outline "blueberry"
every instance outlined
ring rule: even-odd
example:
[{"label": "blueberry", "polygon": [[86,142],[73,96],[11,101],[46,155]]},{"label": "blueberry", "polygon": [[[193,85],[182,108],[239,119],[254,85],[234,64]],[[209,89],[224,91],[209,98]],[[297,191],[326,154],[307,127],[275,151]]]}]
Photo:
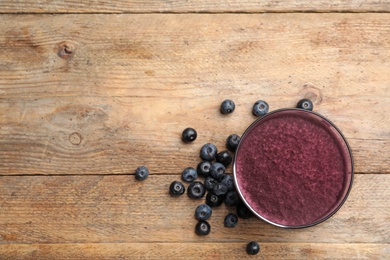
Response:
[{"label": "blueberry", "polygon": [[187,128],[183,130],[182,134],[182,138],[183,142],[188,143],[194,141],[197,137],[197,133],[195,129],[191,128]]},{"label": "blueberry", "polygon": [[206,204],[202,204],[198,206],[195,211],[195,218],[198,220],[206,220],[210,218],[212,214],[212,210],[210,206]]},{"label": "blueberry", "polygon": [[191,182],[195,180],[198,176],[197,177],[197,172],[194,168],[190,167],[187,167],[187,168],[183,170],[182,175],[182,180],[186,182]]},{"label": "blueberry", "polygon": [[237,148],[240,141],[240,136],[239,136],[236,134],[232,134],[227,138],[226,142],[226,146],[230,151],[235,152]]},{"label": "blueberry", "polygon": [[217,162],[213,164],[212,165],[210,169],[210,175],[215,179],[219,181],[223,178],[225,174],[225,170],[226,170],[224,165],[220,163]]},{"label": "blueberry", "polygon": [[213,193],[218,196],[223,195],[225,195],[228,191],[228,189],[225,184],[224,184],[220,182],[215,185],[213,189]]},{"label": "blueberry", "polygon": [[215,145],[210,143],[205,143],[207,144],[203,145],[200,151],[200,156],[203,160],[210,161],[214,160],[217,154],[217,149]]},{"label": "blueberry", "polygon": [[136,170],[135,172],[135,176],[136,180],[140,180],[140,181],[144,180],[148,177],[149,173],[149,171],[147,167],[143,166],[139,166]]},{"label": "blueberry", "polygon": [[201,182],[195,181],[197,182],[192,182],[188,187],[187,192],[189,197],[193,199],[198,199],[202,198],[205,194],[205,190],[206,191],[204,186]]},{"label": "blueberry", "polygon": [[204,184],[205,188],[209,191],[212,191],[214,187],[218,182],[218,181],[213,178],[209,176],[208,178],[207,176],[204,182]]},{"label": "blueberry", "polygon": [[227,114],[232,113],[235,109],[235,104],[232,100],[226,99],[228,100],[224,100],[221,104],[220,108],[220,112],[223,114]]},{"label": "blueberry", "polygon": [[238,222],[238,217],[234,214],[231,213],[227,214],[224,220],[224,226],[230,228],[232,228],[236,226]]},{"label": "blueberry", "polygon": [[225,196],[225,200],[224,200],[226,205],[229,206],[237,206],[237,204],[238,204],[240,200],[239,201],[239,197],[236,191],[229,191]]},{"label": "blueberry", "polygon": [[208,177],[210,174],[211,162],[207,161],[203,161],[199,163],[197,167],[197,173],[200,175],[204,177]]},{"label": "blueberry", "polygon": [[228,151],[224,150],[224,151],[219,152],[216,157],[216,161],[222,164],[226,167],[229,166],[232,161],[232,156]]},{"label": "blueberry", "polygon": [[260,116],[264,116],[267,112],[268,114],[269,107],[268,103],[262,100],[257,100],[253,106],[252,112],[253,114],[254,115],[258,117]]},{"label": "blueberry", "polygon": [[210,224],[206,221],[200,221],[196,224],[195,229],[196,234],[201,235],[199,236],[204,236],[209,234],[211,230]]},{"label": "blueberry", "polygon": [[239,202],[236,208],[238,217],[242,218],[243,219],[248,219],[252,217],[253,217],[253,213],[249,210],[243,202]]},{"label": "blueberry", "polygon": [[311,100],[307,99],[303,99],[299,101],[297,105],[297,108],[299,108],[311,111],[313,110],[313,104]]},{"label": "blueberry", "polygon": [[234,188],[234,181],[232,176],[227,174],[226,174],[221,181],[221,183],[225,185],[226,186],[228,191],[232,191]]},{"label": "blueberry", "polygon": [[255,255],[259,253],[260,249],[260,245],[255,241],[252,241],[248,243],[246,247],[246,252],[251,255]]},{"label": "blueberry", "polygon": [[174,196],[178,196],[182,195],[185,191],[185,187],[184,186],[181,182],[177,181],[173,181],[170,185],[169,190],[170,195]]},{"label": "blueberry", "polygon": [[221,205],[223,201],[224,196],[218,196],[216,195],[212,192],[208,192],[207,196],[206,197],[206,204],[210,206],[211,207],[217,207]]}]

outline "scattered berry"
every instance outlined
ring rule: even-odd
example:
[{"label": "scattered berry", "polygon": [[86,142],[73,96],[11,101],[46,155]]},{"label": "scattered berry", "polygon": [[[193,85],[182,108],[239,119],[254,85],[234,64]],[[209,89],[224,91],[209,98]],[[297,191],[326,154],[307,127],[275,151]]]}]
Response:
[{"label": "scattered berry", "polygon": [[182,195],[185,191],[185,187],[184,186],[181,182],[177,181],[173,181],[170,185],[169,190],[170,195],[174,196],[178,196]]},{"label": "scattered berry", "polygon": [[147,167],[143,166],[139,166],[136,170],[135,172],[135,176],[136,180],[137,180],[141,181],[146,179],[148,177],[149,173],[149,171]]},{"label": "scattered berry", "polygon": [[226,146],[230,151],[235,152],[237,148],[240,141],[240,136],[239,136],[236,134],[232,134],[227,138],[226,142]]},{"label": "scattered berry", "polygon": [[182,140],[183,142],[188,143],[194,141],[197,137],[197,133],[195,129],[191,128],[187,128],[183,130],[182,135]]},{"label": "scattered berry", "polygon": [[225,200],[224,200],[226,205],[229,206],[237,206],[237,204],[238,204],[240,200],[239,201],[239,197],[236,191],[229,191],[225,196]]},{"label": "scattered berry", "polygon": [[311,111],[313,110],[313,104],[311,100],[307,99],[303,99],[299,101],[297,105],[297,108],[299,108]]},{"label": "scattered berry", "polygon": [[210,174],[211,162],[207,161],[203,161],[199,163],[197,167],[197,173],[200,175],[204,177],[208,177]]},{"label": "scattered berry", "polygon": [[218,181],[213,178],[209,176],[208,178],[207,176],[204,182],[204,184],[205,188],[209,191],[212,191],[215,186],[218,182]]},{"label": "scattered berry", "polygon": [[218,196],[216,195],[212,192],[208,192],[207,196],[206,197],[206,204],[210,206],[211,207],[217,207],[221,205],[223,201],[223,196]]},{"label": "scattered berry", "polygon": [[252,217],[253,217],[253,213],[249,210],[243,202],[239,202],[236,208],[238,217],[242,218],[243,219],[248,219]]},{"label": "scattered berry", "polygon": [[193,199],[198,199],[202,198],[205,194],[205,190],[206,191],[204,186],[201,182],[195,181],[197,182],[192,182],[188,187],[187,192],[189,197]]},{"label": "scattered berry", "polygon": [[195,229],[196,234],[201,235],[199,236],[204,236],[209,234],[211,229],[210,224],[206,221],[200,221],[196,224]]},{"label": "scattered berry", "polygon": [[197,172],[194,168],[190,167],[187,167],[187,168],[183,170],[182,175],[182,180],[186,182],[191,182],[195,180],[198,176],[197,177]]},{"label": "scattered berry", "polygon": [[232,176],[227,174],[226,174],[221,181],[221,183],[225,185],[226,186],[228,191],[232,191],[234,188],[234,181]]},{"label": "scattered berry", "polygon": [[229,152],[225,150],[226,151],[222,151],[218,153],[216,157],[216,161],[222,164],[226,167],[229,166],[232,161],[232,156]]},{"label": "scattered berry", "polygon": [[225,184],[224,184],[220,182],[215,185],[213,189],[213,193],[218,196],[223,195],[225,195],[228,191],[228,189]]},{"label": "scattered berry", "polygon": [[257,100],[259,101],[256,101],[253,107],[252,111],[253,115],[258,116],[256,117],[263,116],[267,113],[268,113],[269,107],[268,103],[262,100]]},{"label": "scattered berry", "polygon": [[232,100],[226,99],[228,100],[224,100],[221,104],[220,111],[222,114],[227,114],[232,113],[235,109],[235,104]]},{"label": "scattered berry", "polygon": [[232,228],[236,226],[238,222],[238,217],[234,214],[231,213],[227,214],[224,220],[224,226],[230,228]]},{"label": "scattered berry", "polygon": [[217,162],[213,164],[212,165],[210,169],[210,175],[215,179],[219,181],[223,178],[225,174],[225,170],[226,170],[224,165],[220,163]]},{"label": "scattered berry", "polygon": [[260,249],[260,245],[255,241],[252,241],[248,243],[246,247],[246,252],[251,255],[255,255],[259,253]]},{"label": "scattered berry", "polygon": [[212,214],[212,210],[210,206],[206,204],[202,204],[198,206],[195,211],[195,218],[198,220],[205,220],[209,219]]},{"label": "scattered berry", "polygon": [[203,160],[210,161],[214,160],[217,154],[217,149],[215,145],[211,143],[205,143],[207,144],[203,145],[200,151],[200,156]]}]

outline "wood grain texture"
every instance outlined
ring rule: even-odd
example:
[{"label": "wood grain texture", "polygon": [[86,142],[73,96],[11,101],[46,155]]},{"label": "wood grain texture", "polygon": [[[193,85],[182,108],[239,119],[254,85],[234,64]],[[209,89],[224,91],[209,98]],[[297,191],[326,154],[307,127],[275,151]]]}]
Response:
[{"label": "wood grain texture", "polygon": [[[205,1],[29,1],[8,1],[1,2],[0,45],[0,259],[76,259],[193,258],[220,259],[245,258],[245,244],[255,239],[263,246],[258,258],[386,259],[390,253],[390,212],[388,199],[390,195],[389,139],[390,135],[390,18],[388,1],[263,1],[210,2]],[[223,217],[234,209],[223,206],[215,210],[210,220],[212,231],[206,238],[195,235],[194,209],[204,200],[194,201],[187,197],[173,198],[167,193],[170,182],[179,179],[182,169],[199,163],[198,150],[205,142],[213,142],[222,150],[227,136],[232,133],[241,134],[254,119],[250,111],[256,99],[265,99],[275,109],[294,106],[303,97],[313,99],[316,111],[331,119],[345,133],[354,154],[356,175],[350,196],[341,209],[326,222],[307,229],[289,230],[274,227],[258,219],[240,220],[236,229],[223,228]],[[199,135],[194,143],[186,145],[180,141],[181,130],[189,126],[196,128]],[[236,112],[223,117],[217,109],[224,98],[232,98],[236,103]],[[151,169],[151,176],[144,182],[135,181],[133,171],[143,163]],[[91,14],[96,13],[139,13],[170,12],[209,12],[214,14]],[[316,13],[306,14],[289,12],[383,12],[378,14]],[[225,12],[242,12],[234,14],[218,14]],[[20,15],[15,13],[36,13]]]},{"label": "wood grain texture", "polygon": [[253,259],[253,258],[260,259],[325,259],[386,259],[390,252],[390,248],[388,244],[362,244],[306,243],[261,243],[261,252],[255,256],[250,256],[245,253],[245,249],[246,243],[234,243],[229,242],[225,243],[125,243],[103,244],[42,244],[22,245],[16,244],[4,245],[0,245],[0,251],[3,259],[11,260],[26,259],[103,259],[159,259],[163,258],[176,259]]},{"label": "wood grain texture", "polygon": [[176,198],[171,197],[168,193],[169,184],[174,180],[180,179],[179,175],[151,176],[144,182],[136,182],[133,176],[39,176],[0,176],[0,244],[39,244],[52,243],[56,244],[79,243],[221,243],[229,242],[244,243],[253,240],[263,243],[333,243],[377,243],[388,244],[390,240],[390,210],[388,206],[390,175],[369,174],[357,176],[350,196],[341,209],[328,220],[316,226],[307,229],[291,230],[275,227],[256,218],[245,220],[240,219],[237,227],[230,229],[223,226],[224,216],[229,212],[235,212],[235,208],[229,208],[224,205],[218,208],[214,208],[210,223],[212,227],[211,233],[206,237],[200,237],[195,234],[194,229],[196,222],[194,215],[195,208],[205,200],[191,200],[186,195]]},{"label": "wood grain texture", "polygon": [[[390,14],[181,14],[101,15],[2,15],[0,46],[0,175],[31,174],[130,174],[139,164],[146,164],[154,174],[177,174],[188,166],[196,166],[200,147],[207,142],[213,142],[222,150],[227,136],[232,133],[242,134],[255,118],[251,114],[252,104],[258,99],[266,99],[272,109],[293,107],[300,98],[307,97],[314,101],[316,111],[331,119],[343,132],[350,143],[355,159],[355,170],[359,173],[389,173],[390,95]],[[181,131],[188,126],[196,128],[200,136],[193,144],[185,145],[180,140]],[[232,115],[222,116],[217,109],[224,98],[232,98],[238,107]]]},{"label": "wood grain texture", "polygon": [[156,0],[141,1],[127,0],[111,1],[107,0],[97,1],[92,0],[86,1],[80,1],[70,0],[62,1],[32,0],[22,1],[3,0],[0,7],[0,13],[100,13],[135,13],[168,12],[186,13],[187,12],[207,12],[211,13],[230,12],[390,12],[390,2],[387,0],[374,1],[376,0],[342,0],[328,1],[320,0],[316,1],[302,0],[284,1],[268,0],[264,1],[256,0],[248,0],[244,1],[236,0],[223,1],[191,0],[174,0],[170,1]]}]

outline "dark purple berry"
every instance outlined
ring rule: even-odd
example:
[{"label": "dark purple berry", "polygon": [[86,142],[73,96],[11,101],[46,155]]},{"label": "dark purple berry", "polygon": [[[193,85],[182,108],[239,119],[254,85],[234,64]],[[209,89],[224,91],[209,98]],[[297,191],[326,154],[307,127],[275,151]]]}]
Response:
[{"label": "dark purple berry", "polygon": [[242,218],[243,219],[248,219],[252,217],[253,217],[253,213],[249,210],[243,202],[239,202],[236,208],[238,217]]},{"label": "dark purple berry", "polygon": [[221,183],[225,185],[226,186],[228,191],[232,191],[235,187],[234,186],[234,180],[232,176],[227,174],[226,174],[221,181]]},{"label": "dark purple berry", "polygon": [[241,138],[237,134],[233,134],[229,136],[226,141],[226,146],[230,151],[235,152],[237,148]]},{"label": "dark purple berry", "polygon": [[215,179],[219,181],[223,178],[225,174],[225,170],[226,170],[224,165],[220,163],[217,162],[213,164],[212,165],[210,169],[210,175]]},{"label": "dark purple berry", "polygon": [[209,191],[212,191],[214,187],[218,182],[218,181],[211,177],[206,177],[205,182],[204,180],[204,184],[205,188]]},{"label": "dark purple berry", "polygon": [[257,100],[253,106],[252,112],[253,114],[254,115],[258,117],[261,116],[263,116],[268,113],[269,109],[269,107],[268,103],[262,100]]},{"label": "dark purple berry", "polygon": [[238,223],[238,217],[234,214],[231,213],[227,214],[224,220],[224,226],[230,228],[231,228],[235,227]]},{"label": "dark purple berry", "polygon": [[218,196],[223,195],[225,195],[228,191],[227,186],[220,182],[215,185],[213,189],[213,193]]},{"label": "dark purple berry", "polygon": [[238,204],[240,200],[239,201],[239,197],[236,191],[229,191],[225,196],[225,200],[224,200],[226,205],[229,206],[237,206],[237,204]]},{"label": "dark purple berry", "polygon": [[216,156],[218,151],[216,146],[214,144],[210,143],[205,143],[207,144],[203,145],[200,151],[200,156],[203,160],[210,161],[214,160]]},{"label": "dark purple berry", "polygon": [[313,110],[313,104],[311,100],[307,99],[303,99],[299,101],[297,105],[297,108],[299,108],[311,111]]},{"label": "dark purple berry", "polygon": [[188,187],[187,192],[189,197],[193,199],[198,199],[202,198],[205,194],[206,189],[205,189],[204,185],[200,182],[196,181],[197,182],[192,182]]},{"label": "dark purple berry", "polygon": [[252,241],[248,243],[246,247],[246,252],[251,255],[255,255],[259,253],[260,249],[260,245],[255,241]]},{"label": "dark purple berry", "polygon": [[225,100],[221,103],[220,110],[222,114],[227,114],[232,113],[235,109],[235,104],[232,100],[226,99],[228,100]]},{"label": "dark purple berry", "polygon": [[195,211],[195,218],[198,220],[206,220],[210,218],[212,214],[212,210],[210,206],[206,204],[202,204],[198,206]]},{"label": "dark purple berry", "polygon": [[186,182],[191,182],[195,180],[198,176],[197,177],[197,172],[194,168],[190,167],[187,167],[187,168],[183,170],[182,175],[182,180]]},{"label": "dark purple berry", "polygon": [[137,180],[141,181],[146,179],[148,177],[149,173],[149,171],[147,167],[143,166],[139,166],[136,170],[135,172],[135,176],[136,180]]},{"label": "dark purple berry", "polygon": [[178,196],[182,195],[185,191],[185,187],[184,186],[181,182],[177,181],[173,181],[170,185],[169,190],[170,195],[174,196]]},{"label": "dark purple berry", "polygon": [[208,192],[207,196],[206,197],[206,204],[210,206],[211,207],[217,207],[221,205],[223,201],[223,196],[218,196],[216,195],[212,192]]},{"label": "dark purple berry", "polygon": [[204,236],[209,234],[211,230],[210,224],[206,221],[200,221],[196,224],[195,229],[196,234],[201,235],[199,236]]},{"label": "dark purple berry", "polygon": [[208,177],[210,174],[211,162],[207,161],[203,161],[199,163],[197,167],[197,173],[200,175],[204,177]]},{"label": "dark purple berry", "polygon": [[183,142],[188,143],[194,141],[197,137],[197,133],[195,129],[191,128],[187,128],[183,130],[182,135],[182,140]]},{"label": "dark purple berry", "polygon": [[216,157],[216,161],[222,164],[226,167],[229,166],[232,161],[232,156],[229,152],[225,150],[226,151],[222,151],[218,153]]}]

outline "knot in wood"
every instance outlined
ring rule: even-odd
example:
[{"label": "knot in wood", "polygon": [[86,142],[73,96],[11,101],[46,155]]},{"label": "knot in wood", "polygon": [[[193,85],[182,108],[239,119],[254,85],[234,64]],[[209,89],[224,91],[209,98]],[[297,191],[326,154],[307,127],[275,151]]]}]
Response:
[{"label": "knot in wood", "polygon": [[69,142],[74,145],[79,145],[82,141],[82,135],[80,133],[76,132],[75,132],[69,135]]},{"label": "knot in wood", "polygon": [[67,59],[71,57],[74,54],[75,50],[75,46],[72,44],[68,42],[61,42],[59,45],[58,49],[58,53],[57,53],[60,58]]},{"label": "knot in wood", "polygon": [[317,105],[321,104],[323,99],[323,95],[322,90],[312,85],[308,84],[304,84],[303,88],[299,91],[300,96],[304,97],[302,98],[310,99],[313,103]]}]

